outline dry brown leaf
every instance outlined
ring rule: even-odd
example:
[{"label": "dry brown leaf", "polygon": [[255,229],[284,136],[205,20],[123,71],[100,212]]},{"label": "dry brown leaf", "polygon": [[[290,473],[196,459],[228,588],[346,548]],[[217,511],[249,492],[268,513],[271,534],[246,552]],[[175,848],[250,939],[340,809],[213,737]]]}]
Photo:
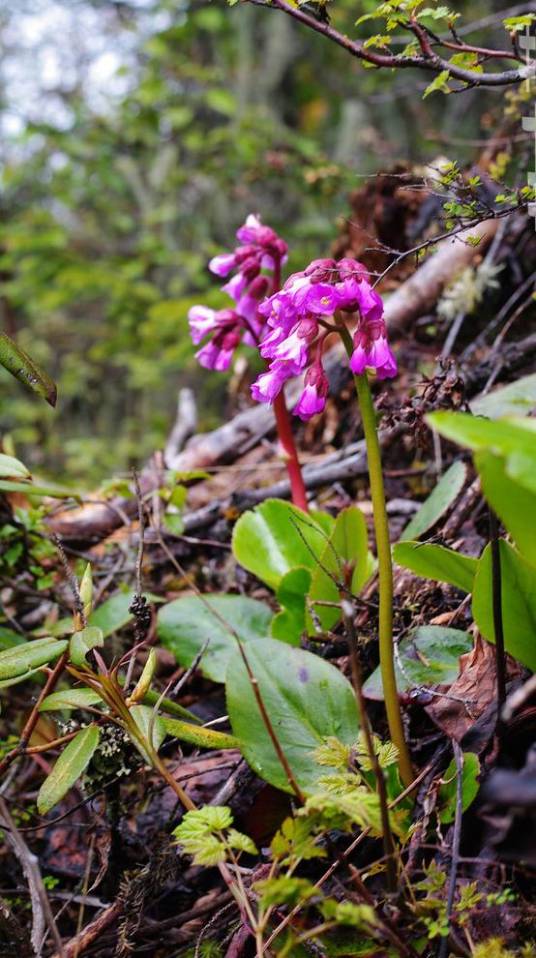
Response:
[{"label": "dry brown leaf", "polygon": [[450,737],[459,742],[468,730],[496,697],[495,660],[495,652],[491,645],[482,639],[477,632],[474,648],[460,657],[460,674],[449,690],[445,697],[435,698],[425,709],[435,723]]}]

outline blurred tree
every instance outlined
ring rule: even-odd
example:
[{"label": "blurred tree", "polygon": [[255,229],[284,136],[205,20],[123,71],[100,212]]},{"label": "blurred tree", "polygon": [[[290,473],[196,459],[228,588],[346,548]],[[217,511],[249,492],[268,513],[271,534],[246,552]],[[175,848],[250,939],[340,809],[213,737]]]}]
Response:
[{"label": "blurred tree", "polygon": [[[399,159],[424,160],[437,154],[437,141],[424,142],[423,130],[445,138],[456,121],[460,135],[478,133],[478,115],[450,101],[437,118],[428,101],[421,102],[410,79],[363,71],[340,51],[282,17],[244,7],[229,9],[208,2],[85,0],[4,4],[0,26],[5,53],[0,82],[3,103],[0,119],[8,140],[2,151],[0,253],[0,321],[60,384],[58,413],[44,413],[22,395],[2,401],[1,430],[11,432],[27,462],[55,474],[94,480],[143,459],[163,442],[173,416],[178,385],[192,384],[199,393],[204,427],[221,415],[225,380],[205,375],[196,367],[186,325],[187,308],[200,299],[216,306],[222,303],[204,264],[211,254],[230,243],[234,230],[249,210],[257,211],[289,240],[296,262],[323,253],[335,237],[337,216],[344,215],[346,194],[362,175]],[[348,0],[341,0],[338,16],[350,25],[355,14]]]}]

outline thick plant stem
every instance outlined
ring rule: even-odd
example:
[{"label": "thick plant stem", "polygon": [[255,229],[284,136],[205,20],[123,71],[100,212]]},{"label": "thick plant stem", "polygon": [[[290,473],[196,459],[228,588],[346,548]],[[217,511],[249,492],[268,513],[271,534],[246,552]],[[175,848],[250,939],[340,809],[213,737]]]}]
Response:
[{"label": "thick plant stem", "polygon": [[308,507],[306,491],[296,447],[294,441],[290,419],[286,404],[284,393],[280,392],[273,403],[279,441],[282,447],[291,487],[291,495],[293,504],[308,513]]},{"label": "thick plant stem", "polygon": [[[393,579],[391,549],[382,470],[381,455],[376,424],[375,412],[367,374],[354,376],[366,444],[378,563],[379,589],[379,646],[381,675],[390,737],[399,752],[398,765],[402,782],[406,787],[415,779],[405,738],[396,682],[392,621],[393,591]],[[349,356],[353,350],[353,343],[347,328],[340,328],[341,336]]]}]

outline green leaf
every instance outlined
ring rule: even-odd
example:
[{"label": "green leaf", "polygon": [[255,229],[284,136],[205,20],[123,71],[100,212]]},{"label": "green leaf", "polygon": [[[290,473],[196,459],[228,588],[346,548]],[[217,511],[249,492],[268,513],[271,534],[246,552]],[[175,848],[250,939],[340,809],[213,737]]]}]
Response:
[{"label": "green leaf", "polygon": [[457,498],[467,479],[467,466],[459,459],[452,464],[406,527],[401,536],[401,540],[416,540],[431,528],[447,511]]},{"label": "green leaf", "polygon": [[448,70],[443,70],[436,76],[432,82],[428,85],[423,94],[423,99],[427,98],[431,93],[439,91],[445,93],[449,93],[448,81],[450,75]]},{"label": "green leaf", "polygon": [[74,738],[68,744],[57,760],[50,773],[43,783],[39,791],[37,799],[37,807],[40,814],[44,815],[58,803],[75,783],[87,767],[99,743],[100,731],[97,726],[90,726],[80,730]]},{"label": "green leaf", "polygon": [[88,652],[95,647],[101,647],[104,643],[104,637],[101,629],[94,626],[87,626],[87,627],[73,634],[69,644],[69,651],[71,662],[77,666],[83,666]]},{"label": "green leaf", "polygon": [[[348,745],[354,743],[360,730],[354,694],[350,685],[338,669],[315,655],[271,639],[263,639],[247,646],[246,653],[268,715],[297,782],[304,791],[314,790],[317,779],[326,775],[326,769],[315,765],[314,752],[329,735]],[[239,740],[241,749],[247,761],[259,776],[271,784],[286,791],[291,790],[263,720],[245,666],[237,650],[229,659],[226,683],[227,708],[233,731]]]},{"label": "green leaf", "polygon": [[311,573],[309,569],[299,567],[292,569],[283,576],[276,594],[276,598],[282,609],[272,620],[271,627],[271,636],[291,644],[299,644],[300,637],[305,630],[306,608],[306,598],[311,582]]},{"label": "green leaf", "polygon": [[14,457],[3,454],[0,454],[0,478],[20,478],[25,479],[29,477],[30,473],[24,464]]},{"label": "green leaf", "polygon": [[[452,685],[459,673],[459,657],[471,650],[473,644],[470,634],[460,630],[436,626],[423,626],[416,629],[400,642],[395,660],[396,681],[399,692],[405,692],[418,687],[445,686]],[[383,690],[380,667],[378,667],[365,682],[363,689],[367,698],[375,700],[383,700]]]},{"label": "green leaf", "polygon": [[[196,596],[185,596],[167,604],[159,610],[157,628],[158,636],[164,647],[173,653],[180,664],[188,668],[198,655],[208,638],[209,642],[199,666],[203,674],[214,681],[224,682],[229,654],[237,646],[232,630],[246,643],[266,637],[270,631],[272,612],[264,603],[238,595],[212,595],[202,599]],[[220,618],[230,626],[225,627]],[[211,613],[211,607],[216,614]]]},{"label": "green leaf", "polygon": [[253,510],[243,514],[234,527],[232,544],[234,556],[241,565],[276,591],[284,575],[297,566],[314,570],[317,559],[324,550],[327,539],[326,532],[314,518],[289,503],[275,499],[268,499]]},{"label": "green leaf", "polygon": [[[151,735],[150,743],[157,753],[166,735],[166,728],[163,719],[157,714],[155,715],[153,708],[145,705],[135,705],[130,708],[130,713],[142,735],[144,739],[148,741]],[[133,743],[146,761],[151,765],[151,760],[149,755],[143,745],[137,739],[133,738]]]},{"label": "green leaf", "polygon": [[476,572],[478,560],[461,554],[439,545],[407,541],[394,545],[393,556],[396,563],[411,570],[417,575],[439,581],[449,583],[466,592],[472,592],[474,576]]},{"label": "green leaf", "polygon": [[209,728],[198,727],[186,722],[162,716],[161,718],[167,734],[193,745],[203,748],[218,749],[235,749],[240,747],[239,741],[232,735]]},{"label": "green leaf", "polygon": [[44,699],[40,706],[39,711],[47,711],[81,709],[91,706],[102,704],[102,700],[99,694],[91,689],[83,688],[76,689],[68,689],[52,693]]},{"label": "green leaf", "polygon": [[483,450],[506,456],[511,453],[522,453],[531,457],[536,457],[536,421],[513,417],[494,420],[478,417],[467,413],[451,412],[436,412],[426,417],[428,423],[446,438],[468,447],[474,451]]},{"label": "green leaf", "polygon": [[[127,592],[119,592],[108,599],[92,612],[88,625],[100,628],[105,638],[122,628],[131,621],[133,617],[129,610],[135,593],[131,591]],[[53,629],[55,635],[71,634],[73,626],[72,619],[66,618],[56,623]],[[155,601],[155,596],[145,595],[150,601]]]},{"label": "green leaf", "polygon": [[475,453],[475,464],[481,477],[483,493],[491,506],[515,541],[521,553],[531,562],[536,565],[536,493],[531,491],[508,475],[508,464],[510,460],[485,452]]},{"label": "green leaf", "polygon": [[41,370],[27,354],[4,333],[0,333],[0,364],[16,378],[47,401],[51,406],[55,406],[57,397],[57,387],[48,374]]},{"label": "green leaf", "polygon": [[[318,601],[340,603],[339,590],[332,577],[337,581],[342,581],[356,596],[374,571],[374,560],[368,548],[368,536],[366,522],[360,510],[355,507],[348,507],[338,515],[328,543],[326,543],[319,562],[314,570],[308,598],[324,630],[332,629],[340,620],[341,614],[339,609],[316,604]],[[308,628],[310,636],[316,634],[312,619],[308,616]]]},{"label": "green leaf", "polygon": [[45,497],[64,499],[71,498],[80,501],[81,497],[71,490],[55,486],[38,484],[29,481],[25,482],[20,481],[0,480],[0,492],[19,492],[28,496]]},{"label": "green leaf", "polygon": [[525,31],[527,27],[530,27],[536,18],[536,14],[529,13],[523,15],[506,18],[502,20],[502,23],[509,32],[521,32]]},{"label": "green leaf", "polygon": [[[454,758],[442,776],[443,783],[439,789],[438,800],[438,810],[439,820],[444,824],[454,821],[456,810],[457,782],[457,770]],[[478,778],[480,771],[480,764],[478,756],[472,752],[463,753],[462,788],[462,806],[463,812],[472,804],[479,790]]]},{"label": "green leaf", "polygon": [[122,628],[132,620],[132,613],[130,613],[129,608],[134,597],[134,592],[130,591],[128,592],[118,592],[95,609],[91,615],[89,621],[89,625],[99,627],[102,631],[104,639]]},{"label": "green leaf", "polygon": [[[502,614],[505,650],[533,671],[536,671],[536,568],[528,563],[517,551],[504,540],[499,540],[501,576]],[[482,635],[490,642],[495,642],[492,597],[492,571],[491,546],[487,546],[479,561],[474,585],[472,606],[474,619]]]},{"label": "green leaf", "polygon": [[0,652],[0,679],[6,679],[22,675],[30,670],[49,663],[57,659],[67,647],[68,642],[47,637],[28,642]]},{"label": "green leaf", "polygon": [[25,640],[23,636],[13,630],[3,626],[0,626],[0,650],[7,650],[19,645],[24,644]]}]

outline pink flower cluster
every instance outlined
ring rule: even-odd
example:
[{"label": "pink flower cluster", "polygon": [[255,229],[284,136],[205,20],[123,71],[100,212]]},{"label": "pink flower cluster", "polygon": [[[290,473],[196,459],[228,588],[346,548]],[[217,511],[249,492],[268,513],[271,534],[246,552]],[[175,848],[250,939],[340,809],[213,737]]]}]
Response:
[{"label": "pink flower cluster", "polygon": [[209,270],[219,277],[232,276],[222,288],[234,301],[234,307],[216,311],[202,305],[196,305],[190,309],[188,316],[192,340],[196,345],[209,336],[210,338],[195,355],[204,368],[224,371],[229,367],[233,353],[240,342],[257,347],[264,333],[265,321],[259,310],[259,305],[273,289],[273,279],[267,272],[279,276],[282,263],[286,262],[287,244],[270,228],[263,225],[258,217],[251,213],[236,233],[239,244],[232,253],[224,253],[216,256],[209,262]]},{"label": "pink flower cluster", "polygon": [[281,268],[287,257],[287,244],[270,228],[263,225],[258,217],[251,214],[236,233],[239,244],[233,252],[220,254],[210,261],[209,269],[219,277],[231,277],[222,288],[234,301],[233,307],[216,311],[200,304],[189,310],[191,336],[195,345],[207,340],[196,354],[198,361],[206,368],[222,371],[229,367],[233,353],[240,342],[257,347],[268,366],[251,387],[253,398],[260,402],[273,402],[289,378],[304,373],[304,389],[292,412],[305,421],[325,408],[328,383],[322,364],[323,342],[334,325],[327,321],[337,313],[356,314],[359,319],[353,337],[354,348],[349,365],[356,375],[374,368],[379,379],[394,377],[397,371],[396,361],[388,343],[381,296],[371,287],[369,274],[362,264],[351,258],[314,260],[303,272],[291,274],[281,290],[279,284]]},{"label": "pink flower cluster", "polygon": [[260,354],[269,361],[269,369],[260,375],[252,387],[252,396],[259,402],[272,402],[290,378],[305,371],[304,389],[293,412],[305,421],[324,409],[328,388],[328,382],[322,364],[322,343],[329,331],[323,324],[337,312],[359,315],[359,321],[353,337],[354,350],[349,364],[354,373],[361,374],[368,368],[374,368],[379,379],[394,377],[397,371],[396,361],[388,344],[381,297],[372,288],[366,268],[355,260],[346,258],[338,261],[327,259],[313,261],[304,272],[292,274],[282,288],[259,305],[258,312],[266,320],[267,329],[260,346]]}]

